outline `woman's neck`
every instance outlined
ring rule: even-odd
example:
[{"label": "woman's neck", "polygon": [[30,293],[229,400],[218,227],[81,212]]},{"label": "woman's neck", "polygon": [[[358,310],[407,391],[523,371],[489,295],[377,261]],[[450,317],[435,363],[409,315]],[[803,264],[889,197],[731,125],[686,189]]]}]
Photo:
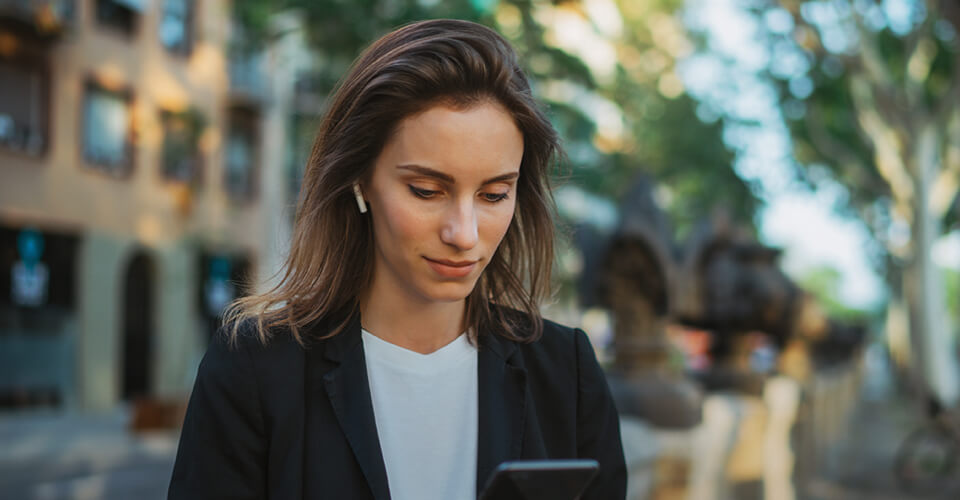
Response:
[{"label": "woman's neck", "polygon": [[441,348],[453,341],[463,332],[464,325],[465,300],[450,302],[424,302],[411,300],[407,297],[377,297],[375,293],[371,293],[361,301],[361,315],[362,325],[365,330],[390,343],[421,354],[428,354]]}]

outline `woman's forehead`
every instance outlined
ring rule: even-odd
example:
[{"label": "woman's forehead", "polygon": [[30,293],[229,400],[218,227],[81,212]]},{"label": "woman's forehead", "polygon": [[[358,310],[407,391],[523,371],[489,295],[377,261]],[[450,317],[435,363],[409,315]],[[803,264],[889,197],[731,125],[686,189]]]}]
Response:
[{"label": "woman's forehead", "polygon": [[448,182],[471,182],[518,171],[523,153],[523,137],[513,118],[502,106],[495,102],[483,102],[467,108],[460,108],[439,104],[401,121],[382,151],[378,164],[393,169],[405,166],[414,166],[420,168],[400,168],[398,173],[409,174],[428,174]]}]

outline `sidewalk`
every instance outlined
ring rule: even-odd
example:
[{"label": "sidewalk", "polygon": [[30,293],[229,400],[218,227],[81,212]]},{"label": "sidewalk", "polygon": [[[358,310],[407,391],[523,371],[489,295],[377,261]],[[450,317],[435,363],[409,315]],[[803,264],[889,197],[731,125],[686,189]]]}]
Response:
[{"label": "sidewalk", "polygon": [[[126,410],[119,409],[108,414],[96,415],[37,413],[14,415],[0,415],[0,500],[161,500],[165,498],[176,450],[177,434],[173,432],[130,434],[126,428],[129,417]],[[923,422],[921,414],[911,401],[885,393],[882,397],[866,397],[862,399],[847,436],[837,447],[829,463],[821,464],[819,476],[797,489],[799,500],[955,500],[960,497],[960,491],[945,491],[933,496],[920,497],[908,495],[900,490],[893,476],[893,462],[897,449],[907,434]]]},{"label": "sidewalk", "polygon": [[856,412],[851,420],[845,439],[839,442],[828,463],[820,464],[818,477],[810,481],[803,490],[808,494],[802,500],[955,500],[960,498],[960,486],[925,496],[920,496],[903,491],[894,476],[894,461],[901,444],[911,432],[926,423],[920,405],[905,395],[896,393],[888,382],[879,388],[873,386],[886,374],[876,371],[867,373]]},{"label": "sidewalk", "polygon": [[133,435],[127,431],[128,414],[124,408],[107,414],[99,415],[36,413],[0,416],[0,500],[77,500],[81,499],[128,500],[160,500],[165,498],[176,450],[177,436],[175,432],[148,433]]}]

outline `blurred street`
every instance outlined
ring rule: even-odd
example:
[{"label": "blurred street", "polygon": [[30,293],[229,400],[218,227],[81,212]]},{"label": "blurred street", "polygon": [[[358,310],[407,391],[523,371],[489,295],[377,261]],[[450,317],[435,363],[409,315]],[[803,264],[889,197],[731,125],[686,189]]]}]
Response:
[{"label": "blurred street", "polygon": [[929,496],[912,495],[901,491],[894,476],[894,459],[899,446],[910,432],[923,423],[915,402],[901,397],[892,396],[881,400],[862,399],[845,439],[838,443],[835,455],[826,463],[822,463],[820,474],[806,486],[807,500],[941,500],[956,499],[960,494],[959,490],[945,491]]},{"label": "blurred street", "polygon": [[[176,433],[158,432],[133,435],[127,431],[128,414],[126,409],[119,409],[111,413],[99,415],[66,415],[26,413],[0,417],[0,500],[64,500],[68,499],[151,500],[164,499],[176,449]],[[916,404],[907,398],[890,394],[886,388],[872,389],[869,376],[851,425],[831,456],[819,465],[819,472],[806,486],[797,488],[799,498],[811,500],[944,500],[957,498],[958,491],[945,491],[929,496],[908,495],[900,490],[893,475],[893,460],[898,447],[908,433],[923,422]],[[747,488],[736,488],[736,500],[760,498]]]},{"label": "blurred street", "polygon": [[128,418],[126,409],[119,409],[111,413],[98,415],[65,415],[27,413],[0,416],[0,500],[102,499],[107,500],[157,500],[165,498],[176,448],[176,433],[166,432],[132,435],[126,429]]}]

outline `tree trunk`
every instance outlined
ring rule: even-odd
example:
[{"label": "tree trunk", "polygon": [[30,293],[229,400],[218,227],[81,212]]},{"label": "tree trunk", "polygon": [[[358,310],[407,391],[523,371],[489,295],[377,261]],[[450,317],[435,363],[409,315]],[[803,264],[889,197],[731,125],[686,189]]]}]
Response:
[{"label": "tree trunk", "polygon": [[937,154],[940,134],[932,124],[921,129],[918,135],[913,159],[915,168],[917,187],[913,201],[912,242],[914,246],[910,262],[905,270],[905,282],[910,312],[910,322],[915,350],[914,358],[929,388],[944,404],[953,405],[960,395],[956,355],[954,348],[952,326],[946,309],[944,284],[941,273],[932,260],[931,251],[934,243],[941,233],[941,219],[930,208],[930,195],[937,175],[939,159]]}]

